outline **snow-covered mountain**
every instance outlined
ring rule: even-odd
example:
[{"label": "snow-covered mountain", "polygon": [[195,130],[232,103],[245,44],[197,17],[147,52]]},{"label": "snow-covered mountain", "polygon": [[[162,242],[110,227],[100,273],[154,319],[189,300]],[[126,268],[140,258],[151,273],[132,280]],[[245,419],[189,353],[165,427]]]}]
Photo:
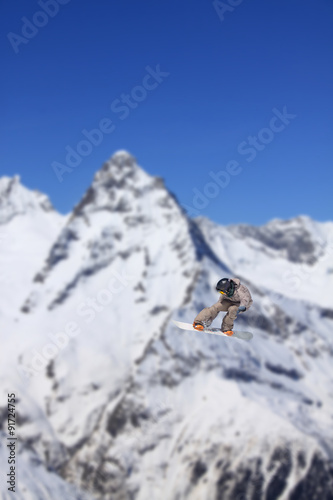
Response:
[{"label": "snow-covered mountain", "polygon": [[[30,220],[31,225],[19,226],[12,234],[24,248],[40,247],[40,255],[28,258],[26,279],[21,282],[20,273],[13,274],[11,285],[9,312],[0,311],[6,334],[3,344],[7,356],[0,369],[2,394],[0,408],[2,435],[6,437],[6,394],[16,391],[19,441],[17,499],[173,499],[274,500],[332,499],[333,483],[332,386],[333,326],[331,251],[333,223],[317,223],[304,216],[287,222],[276,220],[260,228],[240,226],[221,227],[206,219],[190,220],[159,178],[150,177],[127,152],[120,151],[104,164],[72,214],[64,218],[45,208],[50,205],[23,187],[16,178],[0,180],[4,231],[16,220]],[[255,336],[251,342],[177,330],[171,319],[191,322],[200,309],[217,301],[214,284],[223,276],[237,276],[250,288],[255,305],[237,320],[238,327],[251,329]],[[8,267],[23,255],[0,249]],[[6,450],[1,439],[0,460],[6,470]],[[9,199],[13,181],[20,196]],[[1,498],[11,498],[4,484]]]}]

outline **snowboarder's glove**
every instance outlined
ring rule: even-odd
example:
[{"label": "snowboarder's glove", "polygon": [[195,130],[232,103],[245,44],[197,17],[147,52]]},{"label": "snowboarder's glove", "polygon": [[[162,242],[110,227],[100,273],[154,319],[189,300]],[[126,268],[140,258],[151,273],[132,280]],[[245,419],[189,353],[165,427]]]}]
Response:
[{"label": "snowboarder's glove", "polygon": [[239,306],[238,310],[237,311],[238,313],[243,312],[247,309],[246,308],[245,306]]}]

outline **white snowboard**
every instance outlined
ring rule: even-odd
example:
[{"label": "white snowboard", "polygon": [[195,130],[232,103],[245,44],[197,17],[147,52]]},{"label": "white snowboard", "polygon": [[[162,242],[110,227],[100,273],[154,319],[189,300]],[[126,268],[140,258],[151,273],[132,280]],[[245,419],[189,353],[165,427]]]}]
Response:
[{"label": "white snowboard", "polygon": [[251,332],[243,331],[234,331],[234,333],[231,337],[223,333],[220,329],[216,328],[207,328],[203,330],[197,330],[189,323],[181,322],[173,320],[174,324],[181,329],[189,331],[194,331],[198,333],[207,333],[221,336],[231,338],[236,338],[248,341],[252,339],[253,335]]}]

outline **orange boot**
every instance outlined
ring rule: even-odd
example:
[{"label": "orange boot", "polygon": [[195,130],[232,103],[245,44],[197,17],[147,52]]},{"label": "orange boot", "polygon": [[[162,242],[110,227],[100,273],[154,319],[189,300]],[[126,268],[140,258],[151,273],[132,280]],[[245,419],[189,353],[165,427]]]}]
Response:
[{"label": "orange boot", "polygon": [[231,336],[235,333],[231,330],[227,330],[229,331],[223,331],[223,335],[224,334],[228,336]]},{"label": "orange boot", "polygon": [[202,331],[204,330],[204,326],[200,323],[196,322],[193,322],[193,328],[197,330]]}]

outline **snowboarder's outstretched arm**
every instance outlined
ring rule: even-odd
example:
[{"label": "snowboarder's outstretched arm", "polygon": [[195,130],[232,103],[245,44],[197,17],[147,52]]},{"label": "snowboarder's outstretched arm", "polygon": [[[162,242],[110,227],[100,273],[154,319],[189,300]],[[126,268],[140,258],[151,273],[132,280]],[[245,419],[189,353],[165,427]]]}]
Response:
[{"label": "snowboarder's outstretched arm", "polygon": [[219,300],[218,302],[210,307],[205,308],[198,314],[194,320],[194,323],[199,323],[203,325],[205,329],[206,328],[211,324],[214,319],[215,319],[219,312],[223,311],[222,303]]}]

